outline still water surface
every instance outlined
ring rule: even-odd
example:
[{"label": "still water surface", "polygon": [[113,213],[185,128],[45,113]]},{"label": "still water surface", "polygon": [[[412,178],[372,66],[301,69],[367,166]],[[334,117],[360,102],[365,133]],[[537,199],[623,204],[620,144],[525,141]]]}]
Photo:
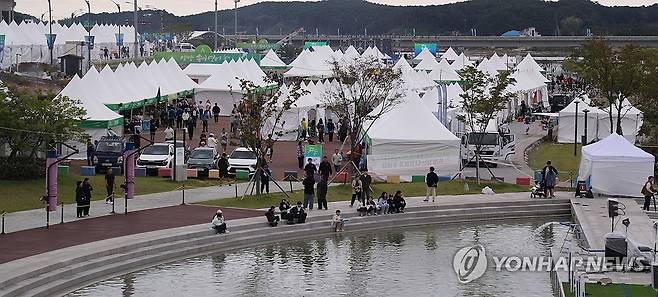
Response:
[{"label": "still water surface", "polygon": [[453,269],[453,257],[458,249],[476,244],[484,245],[488,256],[548,256],[548,251],[556,239],[564,236],[566,229],[557,226],[548,228],[536,235],[532,232],[547,220],[526,220],[481,224],[438,225],[354,234],[338,234],[328,238],[275,244],[218,254],[197,257],[158,266],[106,280],[73,292],[69,296],[316,296],[524,296],[553,296],[548,272],[497,272],[493,270],[493,261],[489,259],[489,268],[482,278],[468,284],[460,284]]}]

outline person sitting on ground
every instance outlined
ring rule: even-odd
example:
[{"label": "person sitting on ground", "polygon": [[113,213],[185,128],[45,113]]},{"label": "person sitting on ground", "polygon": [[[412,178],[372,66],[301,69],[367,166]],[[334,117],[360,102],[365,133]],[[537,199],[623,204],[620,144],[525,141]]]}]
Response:
[{"label": "person sitting on ground", "polygon": [[395,194],[393,200],[395,205],[396,211],[396,212],[400,213],[404,213],[404,209],[406,206],[406,202],[402,194],[402,193],[403,192],[398,190]]},{"label": "person sitting on ground", "polygon": [[336,210],[336,214],[333,216],[332,221],[332,226],[334,227],[334,231],[337,232],[343,232],[344,220],[341,215],[341,211],[340,210]]},{"label": "person sitting on ground", "polygon": [[214,229],[216,234],[228,233],[226,224],[225,219],[221,210],[217,210],[216,214],[213,217],[212,222],[211,220],[212,228],[213,229]]},{"label": "person sitting on ground", "polygon": [[289,218],[288,222],[289,224],[300,223],[305,223],[305,222],[307,215],[302,206],[302,202],[298,201],[296,206],[291,209]]},{"label": "person sitting on ground", "polygon": [[387,214],[389,210],[389,206],[387,201],[388,195],[386,192],[381,192],[383,193],[379,196],[377,204],[378,204],[379,213],[382,214]]},{"label": "person sitting on ground", "polygon": [[265,215],[271,227],[275,227],[277,226],[279,221],[280,221],[280,217],[277,215],[275,215],[275,206],[271,206],[269,210],[266,213],[265,211]]},{"label": "person sitting on ground", "polygon": [[372,196],[371,198],[369,198],[366,204],[367,212],[368,215],[377,215],[379,211],[379,209],[377,203],[373,200]]},{"label": "person sitting on ground", "polygon": [[366,203],[359,201],[356,209],[360,217],[361,216],[366,216],[368,211],[368,209]]},{"label": "person sitting on ground", "polygon": [[390,214],[398,212],[398,211],[396,207],[395,201],[393,200],[393,196],[392,194],[388,194],[387,201],[387,203],[389,207],[388,213]]},{"label": "person sitting on ground", "polygon": [[288,219],[289,215],[288,213],[291,208],[291,205],[285,198],[281,200],[279,208],[281,214],[281,218],[284,219]]}]

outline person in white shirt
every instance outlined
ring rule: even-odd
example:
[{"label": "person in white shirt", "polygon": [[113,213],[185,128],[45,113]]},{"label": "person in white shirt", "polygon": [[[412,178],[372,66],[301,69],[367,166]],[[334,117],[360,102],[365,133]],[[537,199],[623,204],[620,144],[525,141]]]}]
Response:
[{"label": "person in white shirt", "polygon": [[211,223],[211,227],[214,231],[215,229],[216,234],[228,233],[226,224],[225,219],[223,216],[223,212],[221,210],[217,210],[216,214],[214,215],[212,220]]},{"label": "person in white shirt", "polygon": [[169,141],[174,139],[174,131],[172,127],[170,126],[169,126],[165,129],[164,133],[165,141]]},{"label": "person in white shirt", "polygon": [[332,226],[334,227],[334,231],[337,232],[343,232],[344,220],[341,215],[341,211],[340,210],[336,210],[336,214],[333,216],[332,221]]},{"label": "person in white shirt", "polygon": [[340,172],[341,167],[342,165],[343,157],[339,150],[340,149],[335,149],[335,153],[332,156],[332,163],[334,167],[334,169],[336,173]]},{"label": "person in white shirt", "polygon": [[213,133],[210,133],[208,138],[207,141],[207,146],[210,148],[215,148],[217,144],[217,141]]},{"label": "person in white shirt", "polygon": [[378,199],[379,213],[382,214],[387,214],[389,210],[389,206],[387,201],[388,195],[386,192],[382,192],[381,196]]}]

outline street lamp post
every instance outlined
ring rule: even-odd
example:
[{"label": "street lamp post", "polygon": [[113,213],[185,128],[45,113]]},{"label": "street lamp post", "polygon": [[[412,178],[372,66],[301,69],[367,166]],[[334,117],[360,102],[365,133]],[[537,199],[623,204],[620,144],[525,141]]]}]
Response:
[{"label": "street lamp post", "polygon": [[133,51],[135,59],[136,60],[137,59],[138,47],[138,9],[137,0],[134,0],[134,18],[133,22],[134,30],[134,46]]},{"label": "street lamp post", "polygon": [[87,71],[89,71],[90,68],[91,70],[91,29],[92,29],[90,17],[91,17],[90,2],[89,0],[85,0],[86,3],[88,7],[87,25],[88,27],[88,38],[87,42],[88,54],[88,67]]},{"label": "street lamp post", "polygon": [[577,141],[578,135],[578,105],[580,104],[580,100],[576,99],[575,98],[574,102],[576,106],[575,111],[575,120],[574,139],[574,156],[577,156],[577,145],[578,139]]},{"label": "street lamp post", "polygon": [[121,56],[123,44],[123,41],[121,37],[121,8],[119,4],[113,1],[114,3],[117,7],[119,13],[119,17],[120,19],[118,25],[118,37],[116,38],[118,49],[119,55]]},{"label": "street lamp post", "polygon": [[237,29],[238,21],[238,14],[237,10],[238,6],[238,2],[241,0],[234,0],[235,7],[234,12],[234,32],[236,40],[236,45],[237,43],[237,39],[238,27]]},{"label": "street lamp post", "polygon": [[583,112],[585,117],[584,126],[584,137],[582,141],[581,142],[583,146],[587,144],[588,142],[588,113],[591,111],[587,109],[584,109]]},{"label": "street lamp post", "polygon": [[214,22],[214,50],[217,51],[218,49],[218,0],[215,0]]},{"label": "street lamp post", "polygon": [[[48,4],[49,22],[49,38],[52,38],[52,15],[51,0],[48,0]],[[53,39],[52,44],[52,45],[49,46],[50,61],[50,65],[52,66],[54,61],[53,55],[54,41]]]}]

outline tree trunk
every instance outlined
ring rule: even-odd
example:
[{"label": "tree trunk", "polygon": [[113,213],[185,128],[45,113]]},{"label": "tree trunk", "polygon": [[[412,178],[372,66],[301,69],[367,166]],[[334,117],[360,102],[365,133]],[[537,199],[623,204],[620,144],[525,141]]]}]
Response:
[{"label": "tree trunk", "polygon": [[622,107],[622,103],[620,101],[619,106],[617,112],[617,126],[616,128],[617,134],[622,135],[623,135],[622,124],[621,126],[622,120],[621,111]]},{"label": "tree trunk", "polygon": [[254,184],[256,189],[256,195],[261,195],[261,173],[264,159],[259,157],[257,160],[256,169],[253,180],[254,180]]}]

